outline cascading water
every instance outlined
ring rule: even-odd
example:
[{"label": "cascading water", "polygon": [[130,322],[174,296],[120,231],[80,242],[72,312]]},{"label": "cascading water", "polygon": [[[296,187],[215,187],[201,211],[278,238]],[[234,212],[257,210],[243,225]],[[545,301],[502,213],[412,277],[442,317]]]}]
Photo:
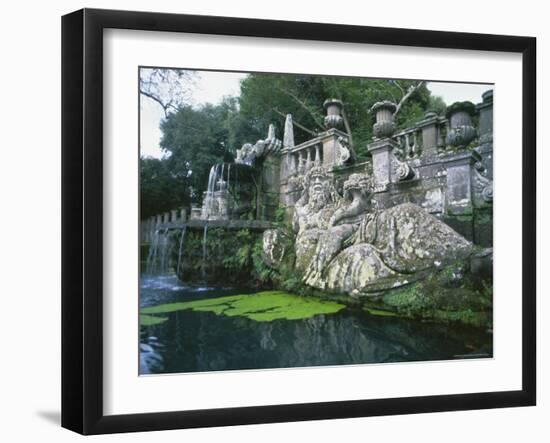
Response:
[{"label": "cascading water", "polygon": [[183,250],[184,243],[187,227],[185,224],[184,226],[181,233],[179,247],[178,254],[178,258],[176,270],[176,273],[179,277],[182,262],[182,258]]},{"label": "cascading water", "polygon": [[210,169],[207,188],[203,196],[203,202],[201,216],[203,220],[216,220],[239,217],[248,209],[244,205],[249,204],[251,191],[247,186],[255,182],[254,177],[254,168],[249,165],[241,163],[220,163],[213,165]]},{"label": "cascading water", "polygon": [[204,227],[203,236],[203,240],[202,247],[203,251],[202,264],[202,276],[204,280],[206,276],[206,268],[207,248],[207,236],[208,226],[207,223]]},{"label": "cascading water", "polygon": [[170,270],[169,267],[170,258],[169,256],[171,248],[170,245],[170,238],[168,229],[159,229],[155,231],[151,244],[146,265],[146,273],[150,275],[159,274],[157,275],[168,274]]},{"label": "cascading water", "polygon": [[155,230],[155,231],[152,237],[147,259],[146,264],[146,274],[154,274],[154,265],[156,261],[156,256],[158,252],[159,233],[158,235],[159,230]]}]

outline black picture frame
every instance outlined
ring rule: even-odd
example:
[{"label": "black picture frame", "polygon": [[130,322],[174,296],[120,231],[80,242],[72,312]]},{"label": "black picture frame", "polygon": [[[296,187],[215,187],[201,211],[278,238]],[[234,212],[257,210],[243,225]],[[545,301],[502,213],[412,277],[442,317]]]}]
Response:
[{"label": "black picture frame", "polygon": [[[63,16],[62,21],[62,426],[83,434],[95,434],[340,418],[525,406],[535,405],[536,399],[536,38],[525,37],[401,29],[219,17],[86,9]],[[108,28],[293,39],[508,52],[521,54],[523,67],[522,92],[523,222],[522,243],[522,390],[492,392],[298,404],[290,404],[106,416],[103,412],[103,321],[102,276],[103,252],[103,188],[103,87],[103,31]]]}]

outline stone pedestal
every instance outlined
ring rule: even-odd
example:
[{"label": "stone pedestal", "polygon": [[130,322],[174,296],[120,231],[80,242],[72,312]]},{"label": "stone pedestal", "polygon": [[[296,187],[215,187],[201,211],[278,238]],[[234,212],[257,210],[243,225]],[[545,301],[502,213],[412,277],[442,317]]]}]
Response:
[{"label": "stone pedestal", "polygon": [[347,139],[347,134],[336,129],[330,129],[319,136],[322,149],[322,166],[329,170],[334,166],[338,166],[342,164],[341,147],[339,140],[340,137]]},{"label": "stone pedestal", "polygon": [[457,215],[462,216],[467,215],[471,215],[473,210],[472,189],[472,171],[475,164],[480,160],[480,156],[474,151],[455,153],[442,160],[446,168],[447,173],[446,178],[446,213],[449,215]]},{"label": "stone pedestal", "polygon": [[480,143],[487,143],[492,142],[493,134],[493,90],[489,90],[482,94],[483,102],[477,105],[476,107],[479,114],[479,127]]},{"label": "stone pedestal", "polygon": [[273,218],[278,207],[279,203],[279,195],[281,187],[280,181],[281,155],[268,155],[264,161],[261,174],[261,192],[262,198],[261,200],[260,217],[265,220]]},{"label": "stone pedestal", "polygon": [[385,139],[377,140],[368,145],[368,149],[372,156],[374,184],[374,188],[377,193],[385,190],[391,178],[391,150],[398,148],[398,144],[391,139],[387,138]]},{"label": "stone pedestal", "polygon": [[438,146],[440,138],[440,132],[439,128],[441,119],[438,115],[433,112],[427,112],[425,115],[423,120],[419,122],[416,126],[421,129],[422,135],[422,151],[424,155],[433,155],[437,153]]}]

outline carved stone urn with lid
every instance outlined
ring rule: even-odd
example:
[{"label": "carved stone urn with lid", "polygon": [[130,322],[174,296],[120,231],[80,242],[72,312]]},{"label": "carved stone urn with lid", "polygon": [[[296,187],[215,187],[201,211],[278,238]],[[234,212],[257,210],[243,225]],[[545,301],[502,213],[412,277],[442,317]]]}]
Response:
[{"label": "carved stone urn with lid", "polygon": [[373,126],[373,133],[375,138],[384,138],[391,137],[395,131],[396,127],[394,121],[394,114],[397,108],[397,107],[393,102],[386,100],[376,103],[371,107],[369,112],[376,112],[376,122]]},{"label": "carved stone urn with lid", "polygon": [[324,119],[324,124],[328,129],[333,128],[338,128],[342,126],[343,122],[343,118],[341,115],[341,111],[343,107],[343,102],[340,100],[332,98],[328,98],[323,104],[323,105],[326,110],[327,114]]},{"label": "carved stone urn with lid", "polygon": [[471,117],[475,115],[476,111],[475,106],[469,100],[464,102],[456,102],[449,106],[447,110],[446,115],[449,121],[449,130],[446,137],[446,145],[454,147],[462,147],[466,146],[476,138],[477,132],[473,126]]}]

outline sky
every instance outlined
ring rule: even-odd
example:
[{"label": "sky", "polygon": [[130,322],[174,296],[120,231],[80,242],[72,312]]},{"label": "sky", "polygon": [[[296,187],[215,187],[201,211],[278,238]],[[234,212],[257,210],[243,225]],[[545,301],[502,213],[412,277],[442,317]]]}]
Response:
[{"label": "sky", "polygon": [[[191,97],[191,104],[198,106],[209,103],[214,104],[220,103],[224,96],[238,96],[240,89],[240,81],[248,75],[244,73],[206,71],[198,71],[198,78]],[[155,102],[146,98],[141,98],[141,155],[161,158],[163,153],[159,146],[161,135],[160,122],[164,115],[162,108]],[[441,96],[447,105],[457,101],[470,101],[475,104],[481,102],[481,94],[492,87],[485,84],[477,84],[434,82],[430,82],[426,85],[433,95]]]}]

